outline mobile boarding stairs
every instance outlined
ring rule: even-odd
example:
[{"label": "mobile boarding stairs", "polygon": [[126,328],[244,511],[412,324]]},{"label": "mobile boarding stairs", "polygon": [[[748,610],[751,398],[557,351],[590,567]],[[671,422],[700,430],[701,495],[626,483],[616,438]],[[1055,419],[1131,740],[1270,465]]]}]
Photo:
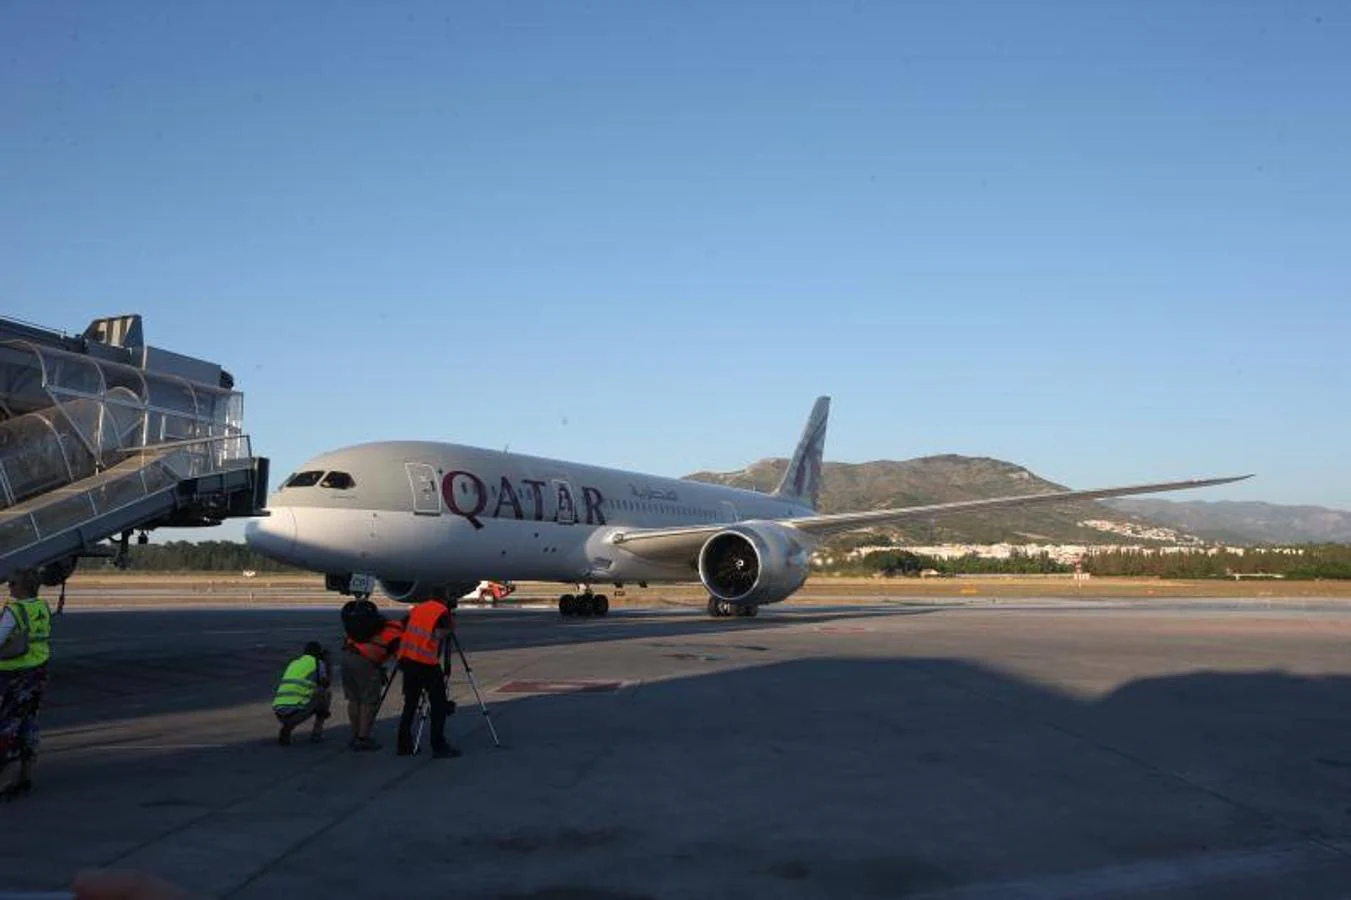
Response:
[{"label": "mobile boarding stairs", "polygon": [[[268,459],[252,455],[249,437],[242,431],[243,395],[233,390],[233,377],[217,365],[143,344],[139,315],[95,320],[79,338],[0,317],[0,580],[23,568],[40,568],[48,585],[65,580],[81,556],[113,556],[124,566],[130,534],[159,527],[211,526],[232,517],[265,515]],[[111,538],[120,540],[120,550],[100,543]]]}]

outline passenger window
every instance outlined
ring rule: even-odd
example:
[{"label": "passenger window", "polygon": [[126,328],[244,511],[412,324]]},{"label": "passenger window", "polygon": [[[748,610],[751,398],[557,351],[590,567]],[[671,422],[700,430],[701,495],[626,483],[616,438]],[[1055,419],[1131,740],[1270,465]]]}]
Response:
[{"label": "passenger window", "polygon": [[300,472],[293,475],[283,484],[284,488],[313,486],[318,483],[324,472],[315,470]]},{"label": "passenger window", "polygon": [[321,487],[339,490],[351,489],[355,484],[354,480],[350,474],[343,472],[334,471],[327,474],[320,483]]}]

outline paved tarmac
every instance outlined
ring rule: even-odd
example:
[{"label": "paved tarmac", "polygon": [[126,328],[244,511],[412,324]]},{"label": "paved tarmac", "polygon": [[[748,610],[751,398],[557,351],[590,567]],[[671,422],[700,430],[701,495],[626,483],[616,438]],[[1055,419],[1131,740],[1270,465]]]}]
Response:
[{"label": "paved tarmac", "polygon": [[451,735],[466,752],[460,760],[394,757],[390,703],[379,726],[386,752],[351,755],[341,709],[326,743],[278,747],[268,701],[283,664],[311,637],[337,643],[337,613],[310,609],[67,611],[58,627],[36,792],[1,810],[0,889],[58,889],[85,865],[149,868],[205,895],[236,898],[371,896],[498,898],[923,897],[1337,897],[1351,893],[1351,606],[1216,605],[1159,599],[1143,605],[1022,601],[947,607],[891,603],[767,608],[758,619],[709,620],[696,611],[618,610],[606,619],[570,621],[536,609],[463,610],[460,632],[505,748],[496,750],[458,665]]}]

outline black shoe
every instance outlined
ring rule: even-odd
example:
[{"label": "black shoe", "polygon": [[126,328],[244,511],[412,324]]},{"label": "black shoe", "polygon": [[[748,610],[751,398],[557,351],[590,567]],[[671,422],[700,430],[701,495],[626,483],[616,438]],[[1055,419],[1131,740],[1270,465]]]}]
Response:
[{"label": "black shoe", "polygon": [[447,745],[443,747],[433,749],[432,758],[436,759],[449,758],[457,758],[462,756],[462,751],[458,748],[451,745]]},{"label": "black shoe", "polygon": [[379,751],[383,745],[369,738],[365,738],[355,742],[352,749],[357,752],[372,752]]},{"label": "black shoe", "polygon": [[283,725],[280,730],[278,736],[278,744],[283,746],[290,745],[291,741],[291,734],[293,730],[293,726]]}]

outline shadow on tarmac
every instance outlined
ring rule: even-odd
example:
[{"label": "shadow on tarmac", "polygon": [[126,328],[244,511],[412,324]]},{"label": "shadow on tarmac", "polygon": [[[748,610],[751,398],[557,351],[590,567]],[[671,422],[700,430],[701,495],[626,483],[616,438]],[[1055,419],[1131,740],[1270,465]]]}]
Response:
[{"label": "shadow on tarmac", "polygon": [[[371,829],[399,829],[397,811],[432,790],[455,814],[433,829],[399,832],[399,858],[446,860],[442,884],[472,896],[574,896],[568,890],[622,891],[626,897],[665,896],[664,884],[767,896],[897,896],[987,884],[995,897],[1017,894],[999,887],[1014,880],[1069,879],[1067,897],[1109,887],[1135,894],[1181,889],[1179,896],[1334,896],[1350,873],[1344,848],[1351,831],[1351,679],[1266,671],[1236,674],[1208,672],[1137,680],[1090,702],[976,665],[949,659],[818,658],[776,662],[645,683],[608,694],[492,698],[493,718],[510,751],[494,752],[463,680],[450,730],[468,755],[449,764],[346,753],[346,724],[332,728],[327,745],[280,748],[257,738],[216,747],[47,759],[40,789],[24,802],[25,829],[0,846],[1,868],[38,887],[88,861],[147,864],[198,889],[312,896],[380,892],[380,866],[369,866]],[[179,860],[171,832],[197,822],[226,821],[218,847],[229,847],[230,823],[253,829],[260,815],[305,814],[268,832],[285,860],[213,849]],[[772,617],[729,624],[702,620],[645,622],[637,618],[586,638],[691,635],[774,628]],[[392,746],[392,724],[385,719],[379,736]],[[841,616],[814,613],[806,621],[831,622]],[[1273,862],[1269,847],[1295,848]],[[545,634],[533,646],[564,639]],[[252,685],[250,702],[267,693]]]},{"label": "shadow on tarmac", "polygon": [[[319,640],[329,648],[336,669],[342,643],[341,624],[336,610],[127,610],[78,614],[65,619],[54,629],[53,660],[44,713],[59,728],[101,721],[210,710],[270,698],[285,663],[300,653],[307,640]],[[824,610],[800,609],[742,619],[713,619],[693,610],[658,614],[621,609],[604,618],[562,619],[554,612],[518,610],[471,611],[458,617],[458,632],[467,653],[641,639],[748,634],[791,626],[824,625],[877,616],[896,617],[938,612],[938,608],[852,608]],[[334,686],[341,683],[335,670]]]}]

